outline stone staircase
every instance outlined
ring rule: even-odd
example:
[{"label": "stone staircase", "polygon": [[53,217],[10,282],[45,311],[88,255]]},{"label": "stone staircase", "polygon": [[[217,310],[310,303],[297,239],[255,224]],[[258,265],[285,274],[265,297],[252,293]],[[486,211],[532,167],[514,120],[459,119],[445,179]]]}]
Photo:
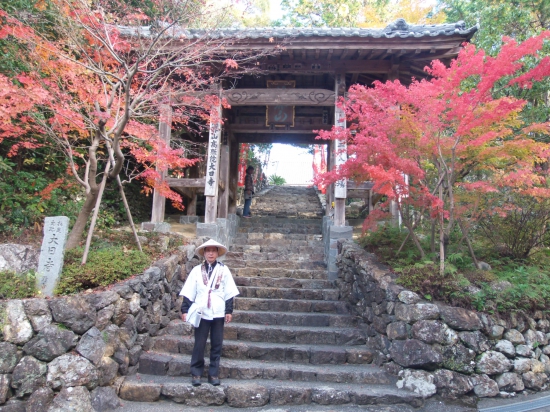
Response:
[{"label": "stone staircase", "polygon": [[[178,320],[173,321],[163,331],[164,335],[154,337],[150,351],[141,355],[138,374],[126,378],[120,389],[120,397],[132,401],[153,401],[163,398],[193,406],[227,405],[240,408],[249,407],[311,404],[309,410],[316,405],[396,405],[398,411],[406,411],[422,405],[422,398],[412,392],[397,389],[394,377],[372,363],[374,353],[365,346],[366,334],[359,326],[360,320],[350,315],[347,302],[339,300],[339,292],[328,279],[323,254],[320,219],[305,219],[300,216],[315,216],[321,213],[309,204],[298,211],[264,211],[257,202],[252,219],[242,219],[238,235],[224,261],[232,271],[241,294],[236,298],[233,322],[225,327],[220,374],[223,384],[217,388],[205,383],[198,387],[190,386],[190,357],[193,345],[193,332],[190,326]],[[313,190],[292,188],[292,193],[303,192],[310,196]],[[286,195],[278,188],[265,197]],[[321,209],[316,198],[315,207]]]}]

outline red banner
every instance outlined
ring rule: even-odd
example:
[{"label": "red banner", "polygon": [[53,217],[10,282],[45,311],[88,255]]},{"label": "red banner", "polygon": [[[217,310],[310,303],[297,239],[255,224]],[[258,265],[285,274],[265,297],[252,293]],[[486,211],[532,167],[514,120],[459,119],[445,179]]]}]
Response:
[{"label": "red banner", "polygon": [[239,165],[238,170],[239,174],[238,185],[240,187],[244,187],[245,183],[246,167],[247,156],[249,148],[249,144],[241,144],[241,147],[239,155]]}]

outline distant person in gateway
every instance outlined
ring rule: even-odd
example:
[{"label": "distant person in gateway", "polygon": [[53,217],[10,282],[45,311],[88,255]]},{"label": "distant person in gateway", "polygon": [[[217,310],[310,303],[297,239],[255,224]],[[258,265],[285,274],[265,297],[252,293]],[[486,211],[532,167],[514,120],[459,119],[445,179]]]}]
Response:
[{"label": "distant person in gateway", "polygon": [[244,201],[243,218],[251,218],[250,212],[250,208],[252,199],[252,195],[254,194],[254,184],[252,175],[255,170],[253,166],[249,166],[246,170],[244,193],[245,203]]}]

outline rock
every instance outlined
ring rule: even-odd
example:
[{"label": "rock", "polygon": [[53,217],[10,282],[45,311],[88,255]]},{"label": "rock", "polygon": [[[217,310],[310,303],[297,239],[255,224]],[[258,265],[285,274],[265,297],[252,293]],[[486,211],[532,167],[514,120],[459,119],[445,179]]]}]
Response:
[{"label": "rock", "polygon": [[443,359],[442,366],[446,368],[457,372],[469,374],[474,373],[475,365],[474,359],[476,354],[473,350],[466,348],[462,343],[450,346],[444,347],[442,355]]},{"label": "rock", "polygon": [[[537,329],[544,333],[548,333],[550,330],[550,320],[546,319],[542,319],[537,322]],[[548,339],[545,340],[548,342]]]},{"label": "rock", "polygon": [[64,387],[55,398],[47,411],[50,412],[94,412],[91,401],[89,390],[82,386],[77,386],[75,387]]},{"label": "rock", "polygon": [[97,314],[95,325],[95,327],[99,329],[99,330],[103,330],[109,323],[114,314],[115,309],[115,305],[110,305],[98,311]]},{"label": "rock", "polygon": [[480,270],[486,271],[490,271],[492,270],[491,266],[487,263],[482,261],[478,261],[477,264],[477,268]]},{"label": "rock", "polygon": [[70,296],[61,298],[53,299],[49,301],[50,308],[55,321],[66,326],[75,332],[81,335],[83,334],[95,324],[96,318],[96,310],[89,304],[87,300],[79,296]]},{"label": "rock", "polygon": [[400,389],[407,389],[420,395],[425,398],[429,397],[435,394],[437,391],[436,385],[434,383],[434,376],[426,371],[405,369],[399,373],[399,379],[395,385]]},{"label": "rock", "polygon": [[101,292],[94,292],[85,296],[86,299],[91,306],[97,311],[102,309],[113,304],[118,301],[119,297],[118,293],[112,290]]},{"label": "rock", "polygon": [[533,357],[534,355],[530,345],[517,345],[515,348],[517,357],[518,356],[529,357]]},{"label": "rock", "polygon": [[81,338],[75,350],[81,355],[97,366],[104,357],[112,354],[112,350],[108,354],[108,346],[102,333],[94,326],[87,331]]},{"label": "rock", "polygon": [[514,358],[516,353],[516,351],[514,345],[509,341],[504,339],[497,342],[495,346],[495,349],[510,358]]},{"label": "rock", "polygon": [[32,393],[27,402],[26,407],[26,412],[42,412],[46,411],[52,402],[54,397],[54,393],[52,389],[46,386],[38,389]]},{"label": "rock", "polygon": [[394,341],[390,349],[390,355],[395,362],[404,367],[412,367],[435,368],[443,359],[440,353],[436,351],[430,346],[416,339],[409,339],[402,341]]},{"label": "rock", "polygon": [[9,398],[10,392],[11,375],[4,374],[0,374],[0,405],[5,403],[8,398]]},{"label": "rock", "polygon": [[408,305],[418,303],[421,299],[421,297],[416,293],[411,291],[405,290],[401,292],[400,292],[398,296],[399,301],[403,303]]},{"label": "rock", "polygon": [[129,302],[129,310],[132,315],[136,315],[140,309],[140,296],[138,293],[134,293],[131,298]]},{"label": "rock", "polygon": [[49,306],[47,301],[43,299],[30,299],[24,301],[24,306],[26,314],[29,319],[34,330],[38,332],[45,328],[47,326],[51,324],[52,320],[52,316],[50,311]]},{"label": "rock", "polygon": [[496,381],[500,390],[507,392],[515,392],[524,390],[524,385],[520,375],[511,372],[507,372],[496,376]]},{"label": "rock", "polygon": [[523,382],[526,388],[534,390],[539,391],[546,389],[548,380],[547,374],[543,373],[536,373],[531,371],[523,374],[522,377]]},{"label": "rock", "polygon": [[490,283],[490,287],[493,291],[498,292],[502,292],[512,287],[513,286],[509,281],[501,280],[497,280],[499,281],[494,281]]},{"label": "rock", "polygon": [[263,406],[267,404],[269,400],[269,393],[266,387],[255,384],[236,384],[238,385],[233,385],[227,388],[226,392],[227,400],[227,404],[232,407],[238,408],[257,407]]},{"label": "rock", "polygon": [[352,400],[351,399],[347,391],[339,390],[329,387],[320,387],[312,390],[311,398],[312,402],[317,404],[324,405],[340,405],[348,403]]},{"label": "rock", "polygon": [[204,406],[223,405],[225,401],[225,393],[223,388],[219,386],[216,387],[211,385],[202,385],[198,387],[194,387],[189,384],[173,383],[167,383],[162,386],[161,394],[169,398],[178,403],[184,403],[189,406],[197,407]]},{"label": "rock", "polygon": [[120,298],[115,304],[114,310],[113,321],[117,326],[120,326],[125,321],[127,317],[130,312],[129,304],[127,300]]},{"label": "rock", "polygon": [[446,343],[447,332],[446,332],[448,328],[447,325],[440,321],[434,320],[422,320],[417,322],[412,326],[411,331],[412,338],[417,339],[429,344],[438,343],[442,344]]},{"label": "rock", "polygon": [[515,373],[522,374],[527,372],[531,370],[532,363],[531,359],[522,358],[518,358],[513,360],[513,369]]},{"label": "rock", "polygon": [[11,373],[17,364],[20,360],[22,356],[17,347],[17,346],[7,342],[0,342],[0,374],[4,374]]},{"label": "rock", "polygon": [[505,329],[503,326],[498,325],[494,325],[490,327],[488,331],[486,331],[489,338],[492,339],[496,340],[501,339]]},{"label": "rock", "polygon": [[71,353],[60,356],[53,360],[48,366],[47,381],[50,387],[54,389],[62,387],[85,386],[89,389],[95,388],[98,384],[99,377],[97,368],[85,358]]},{"label": "rock", "polygon": [[18,273],[23,273],[32,270],[37,270],[38,266],[38,261],[40,250],[27,245],[13,244],[0,244],[0,271],[10,271]]},{"label": "rock", "polygon": [[443,396],[455,398],[466,394],[474,389],[471,379],[467,376],[459,373],[444,369],[440,369],[434,372],[434,382],[438,390]]},{"label": "rock", "polygon": [[504,339],[509,341],[513,344],[515,345],[524,344],[525,340],[523,336],[518,330],[514,329],[510,329],[504,333]]},{"label": "rock", "polygon": [[0,412],[26,412],[26,402],[18,399],[13,398],[9,400],[2,406],[0,406]]},{"label": "rock", "polygon": [[499,352],[492,351],[488,351],[481,355],[479,360],[476,365],[476,372],[482,374],[487,374],[489,375],[507,372],[511,369],[512,365],[510,361],[502,354]]},{"label": "rock", "polygon": [[460,339],[464,344],[468,348],[474,350],[477,354],[490,350],[490,345],[488,341],[484,335],[481,331],[475,331],[473,332],[461,332],[458,334]]},{"label": "rock", "polygon": [[531,329],[529,329],[523,333],[523,335],[525,340],[525,344],[533,346],[534,343],[537,342],[540,344],[542,342],[538,342],[538,337],[535,331]]},{"label": "rock", "polygon": [[2,324],[3,340],[9,342],[16,344],[24,344],[32,338],[33,334],[33,329],[25,313],[23,303],[21,300],[9,300],[2,303],[0,307],[0,314],[3,320]]},{"label": "rock", "polygon": [[422,303],[410,305],[403,304],[398,302],[395,307],[395,315],[397,320],[403,321],[407,323],[412,323],[420,320],[439,319],[439,309],[436,305],[432,304],[426,304]]},{"label": "rock", "polygon": [[531,371],[535,373],[544,373],[545,371],[545,365],[543,362],[536,360],[532,359],[534,360],[531,360]]},{"label": "rock", "polygon": [[67,352],[74,347],[75,347],[79,337],[71,331],[62,329],[56,325],[52,325],[50,324],[42,329],[37,335],[23,346],[23,351],[28,355],[34,356],[36,358],[43,361],[48,362],[61,355]]},{"label": "rock", "polygon": [[498,385],[495,381],[490,379],[487,375],[484,374],[480,375],[476,375],[472,376],[471,380],[474,387],[474,392],[477,396],[481,398],[486,397],[493,397],[499,395],[499,390]]},{"label": "rock", "polygon": [[537,331],[535,332],[536,336],[536,341],[532,344],[538,343],[537,347],[540,347],[548,344],[548,339],[547,334],[541,331]]},{"label": "rock", "polygon": [[442,320],[450,327],[456,330],[469,331],[478,330],[482,328],[482,324],[481,321],[476,313],[462,308],[452,307],[445,307],[440,307],[440,315]]},{"label": "rock", "polygon": [[294,388],[286,387],[275,387],[270,389],[270,405],[297,405],[310,404],[312,396],[312,390],[308,388],[304,388],[298,387]]},{"label": "rock", "polygon": [[120,388],[119,397],[124,400],[140,402],[156,402],[160,397],[162,385],[156,383],[134,382],[129,381],[125,380]]},{"label": "rock", "polygon": [[403,340],[409,338],[409,331],[410,327],[407,323],[400,321],[396,322],[393,322],[387,325],[386,332],[389,339],[394,340]]},{"label": "rock", "polygon": [[119,367],[119,364],[109,357],[104,357],[97,366],[98,370],[99,381],[98,382],[99,386],[108,386],[112,384],[116,378]]},{"label": "rock", "polygon": [[15,368],[12,375],[12,380],[11,384],[12,388],[16,389],[16,395],[19,397],[32,393],[40,387],[45,386],[46,380],[47,364],[38,360],[31,356],[24,356]]},{"label": "rock", "polygon": [[98,412],[102,412],[117,409],[120,405],[120,401],[118,397],[114,388],[110,387],[96,387],[91,393],[91,403],[94,411]]}]

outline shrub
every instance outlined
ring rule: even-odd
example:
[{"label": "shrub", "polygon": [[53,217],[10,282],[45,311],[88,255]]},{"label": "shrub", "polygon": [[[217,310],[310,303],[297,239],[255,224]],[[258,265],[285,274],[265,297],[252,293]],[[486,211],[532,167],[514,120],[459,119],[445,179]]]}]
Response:
[{"label": "shrub", "polygon": [[285,179],[281,176],[276,175],[272,175],[270,176],[269,177],[269,184],[272,185],[278,185],[278,186],[286,184],[286,179]]},{"label": "shrub", "polygon": [[12,271],[0,271],[0,299],[18,299],[27,298],[35,296],[38,292],[36,285],[36,274],[33,270],[22,274],[18,274]]},{"label": "shrub", "polygon": [[134,250],[129,250],[123,246],[104,248],[90,251],[86,265],[82,266],[81,261],[84,250],[80,248],[67,251],[65,255],[63,271],[58,285],[55,291],[56,294],[69,294],[100,286],[105,286],[130,277],[141,272],[149,266],[151,259],[144,253]]}]

